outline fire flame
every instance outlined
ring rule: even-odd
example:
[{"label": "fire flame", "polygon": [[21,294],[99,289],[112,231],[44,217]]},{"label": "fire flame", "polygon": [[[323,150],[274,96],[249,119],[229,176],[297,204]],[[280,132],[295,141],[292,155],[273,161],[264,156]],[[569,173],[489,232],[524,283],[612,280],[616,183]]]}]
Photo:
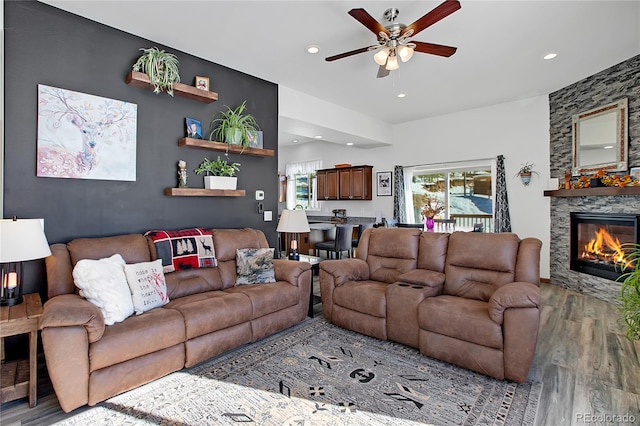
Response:
[{"label": "fire flame", "polygon": [[618,264],[624,265],[624,268],[632,268],[632,263],[625,258],[625,253],[619,240],[610,235],[604,228],[600,227],[596,233],[596,237],[587,243],[581,256],[583,258],[599,259],[612,262]]}]

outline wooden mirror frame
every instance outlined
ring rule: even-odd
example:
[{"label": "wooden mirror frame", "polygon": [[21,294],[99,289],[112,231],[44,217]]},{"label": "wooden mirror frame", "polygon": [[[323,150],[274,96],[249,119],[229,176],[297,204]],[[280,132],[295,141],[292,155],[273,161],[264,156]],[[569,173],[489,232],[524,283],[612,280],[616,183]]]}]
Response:
[{"label": "wooden mirror frame", "polygon": [[[575,176],[594,173],[601,169],[607,171],[626,171],[628,167],[628,101],[626,97],[616,102],[612,103],[581,113],[572,116],[573,145],[572,170],[572,174]],[[612,145],[615,152],[615,160],[591,164],[581,164],[580,160],[581,152],[581,124],[591,119],[604,117],[612,114],[615,116],[615,134],[606,135],[607,141],[607,145]]]}]

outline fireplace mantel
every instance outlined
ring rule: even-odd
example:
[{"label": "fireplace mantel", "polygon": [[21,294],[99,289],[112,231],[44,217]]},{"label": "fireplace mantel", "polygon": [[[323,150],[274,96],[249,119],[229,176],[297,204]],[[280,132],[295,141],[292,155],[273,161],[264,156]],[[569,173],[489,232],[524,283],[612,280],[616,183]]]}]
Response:
[{"label": "fireplace mantel", "polygon": [[544,196],[557,197],[574,197],[597,196],[609,196],[632,195],[640,195],[640,186],[634,186],[632,187],[600,187],[590,188],[572,189],[568,190],[564,189],[554,190],[548,190],[544,191]]}]

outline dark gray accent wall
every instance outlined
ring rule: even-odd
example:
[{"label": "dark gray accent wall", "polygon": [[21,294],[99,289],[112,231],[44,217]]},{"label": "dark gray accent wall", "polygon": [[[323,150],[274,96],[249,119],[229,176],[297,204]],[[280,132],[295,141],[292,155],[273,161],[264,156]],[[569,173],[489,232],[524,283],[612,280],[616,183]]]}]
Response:
[{"label": "dark gray accent wall", "polygon": [[[629,167],[640,166],[640,54],[628,60],[562,89],[549,95],[550,109],[550,175],[563,181],[564,171],[571,169],[572,147],[572,132],[571,125],[572,115],[627,97],[629,102],[629,143],[628,147]],[[550,279],[551,283],[614,303],[620,291],[620,286],[617,282],[570,270],[569,260],[570,256],[570,212],[636,213],[640,212],[640,196],[589,196],[583,197],[551,198]]]},{"label": "dark gray accent wall", "polygon": [[[150,229],[178,229],[197,226],[208,228],[231,228],[252,227],[264,231],[271,245],[275,247],[277,211],[277,139],[278,93],[277,85],[115,29],[34,1],[6,1],[5,6],[5,110],[4,217],[44,218],[46,234],[50,243],[66,242],[74,238],[106,236],[128,233],[142,233]],[[136,182],[46,178],[36,177],[37,106],[37,84],[42,84],[138,104]],[[246,190],[246,197],[168,197],[163,194],[164,188],[177,186],[177,162],[181,159],[187,161],[190,187],[203,187],[203,177],[195,175],[193,169],[206,157],[213,159],[225,153],[176,146],[177,140],[184,135],[184,117],[197,118],[207,128],[212,115],[227,105],[234,107],[247,99],[248,111],[255,115],[264,133],[264,147],[275,150],[276,156],[264,158],[230,154],[231,160],[242,164],[237,187]],[[161,94],[127,85],[125,77],[140,54],[139,50],[153,45],[178,55],[182,82],[192,85],[195,75],[210,76],[212,90],[219,93],[219,101],[209,104]],[[25,292],[39,291],[46,295],[42,262],[30,262]],[[264,209],[274,211],[274,222],[263,222],[253,195],[258,188],[265,191]],[[192,24],[176,20],[167,30],[180,31],[180,26]],[[205,39],[193,43],[206,43]]]}]

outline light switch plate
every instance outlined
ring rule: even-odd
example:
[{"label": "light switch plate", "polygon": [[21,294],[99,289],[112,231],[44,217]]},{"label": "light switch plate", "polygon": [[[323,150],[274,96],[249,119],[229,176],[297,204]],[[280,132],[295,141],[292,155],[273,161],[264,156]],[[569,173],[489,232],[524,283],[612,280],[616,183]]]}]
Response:
[{"label": "light switch plate", "polygon": [[265,209],[264,214],[264,221],[272,221],[272,211],[266,211]]},{"label": "light switch plate", "polygon": [[263,190],[256,190],[255,193],[255,200],[261,201],[259,200],[264,200],[265,195]]}]

